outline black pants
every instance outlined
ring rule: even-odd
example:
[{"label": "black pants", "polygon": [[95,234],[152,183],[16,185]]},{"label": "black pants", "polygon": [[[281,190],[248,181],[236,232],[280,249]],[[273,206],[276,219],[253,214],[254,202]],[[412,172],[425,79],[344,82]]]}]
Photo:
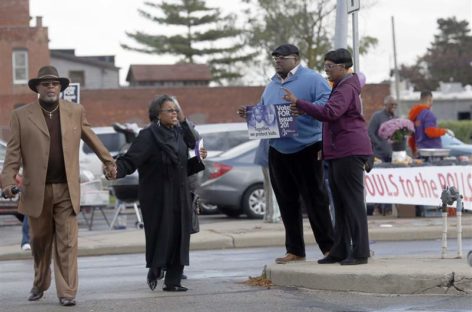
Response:
[{"label": "black pants", "polygon": [[335,242],[333,247],[330,252],[331,256],[341,259],[351,256],[358,258],[365,258],[370,256],[369,246],[368,229],[366,207],[364,197],[364,164],[367,158],[360,156],[352,156],[333,160],[329,160],[329,179],[334,202],[335,212]]},{"label": "black pants", "polygon": [[318,159],[318,155],[321,148],[321,142],[318,142],[298,152],[290,154],[283,154],[271,147],[269,150],[269,166],[271,182],[279,205],[282,220],[284,224],[286,238],[285,243],[287,252],[299,256],[305,256],[305,247],[303,235],[303,224],[301,202],[302,201],[307,213],[308,217],[316,242],[323,253],[330,251],[333,244],[334,237],[333,228],[329,212],[328,197],[323,181],[323,170],[322,161]]},{"label": "black pants", "polygon": [[176,286],[180,286],[181,284],[181,280],[184,268],[184,266],[179,264],[171,264],[166,266],[165,282],[164,280],[165,285],[169,287]]}]

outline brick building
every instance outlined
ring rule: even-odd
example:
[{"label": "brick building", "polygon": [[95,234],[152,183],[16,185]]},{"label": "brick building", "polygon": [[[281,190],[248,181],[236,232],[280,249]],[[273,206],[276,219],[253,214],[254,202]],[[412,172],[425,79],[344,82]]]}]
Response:
[{"label": "brick building", "polygon": [[[81,103],[86,108],[88,121],[95,126],[105,126],[117,122],[136,122],[142,125],[148,123],[147,108],[152,98],[159,94],[165,93],[176,96],[184,107],[186,114],[198,123],[228,122],[241,121],[236,114],[236,109],[242,105],[251,105],[258,102],[264,87],[217,87],[178,85],[171,86],[165,85],[160,86],[117,88],[94,89],[88,88],[81,91]],[[0,73],[0,138],[6,138],[8,133],[10,114],[16,105],[32,102],[36,99],[36,95],[27,87],[27,81],[36,76],[39,68],[44,65],[51,63],[50,51],[48,47],[48,29],[42,26],[42,19],[37,17],[35,26],[29,26],[29,0],[0,0]],[[389,92],[389,84],[365,85],[362,95],[365,116],[368,121],[372,113],[383,106],[383,99]],[[59,71],[62,76],[70,74]]]},{"label": "brick building", "polygon": [[74,49],[55,49],[50,51],[51,64],[56,67],[61,74],[69,78],[71,82],[80,84],[81,89],[102,89],[119,88],[119,69],[121,68],[115,66],[115,57],[111,55],[87,56],[77,56]]},{"label": "brick building", "polygon": [[210,67],[206,64],[199,64],[180,63],[171,65],[163,64],[133,65],[130,65],[126,80],[128,81],[131,87],[138,87],[142,86],[149,87],[177,87],[200,86],[208,86],[212,77],[211,74]]},{"label": "brick building", "polygon": [[42,24],[42,20],[40,17],[36,18],[36,25],[30,28],[29,4],[29,0],[2,0],[0,3],[0,69],[2,74],[0,76],[0,95],[8,95],[24,93],[28,91],[27,82],[30,78],[35,76],[39,68],[44,64],[49,64],[50,60],[48,45],[48,30]]}]

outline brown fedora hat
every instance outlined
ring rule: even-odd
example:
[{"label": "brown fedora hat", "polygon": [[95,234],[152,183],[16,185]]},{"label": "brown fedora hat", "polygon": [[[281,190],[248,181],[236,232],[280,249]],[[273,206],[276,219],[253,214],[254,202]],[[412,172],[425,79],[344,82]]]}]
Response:
[{"label": "brown fedora hat", "polygon": [[39,69],[37,78],[33,78],[28,81],[28,85],[30,89],[37,93],[37,86],[41,81],[46,80],[56,80],[60,81],[61,85],[61,92],[65,90],[68,86],[70,82],[69,78],[60,77],[56,68],[50,65],[46,66],[44,66]]}]

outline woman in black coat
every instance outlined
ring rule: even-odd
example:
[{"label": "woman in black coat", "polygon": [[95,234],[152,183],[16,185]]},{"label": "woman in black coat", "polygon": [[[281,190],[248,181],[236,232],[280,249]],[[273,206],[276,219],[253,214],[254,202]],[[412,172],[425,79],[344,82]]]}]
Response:
[{"label": "woman in black coat", "polygon": [[[200,157],[189,158],[188,148],[195,148],[196,142],[196,134],[194,129],[188,124],[182,111],[173,98],[167,95],[162,95],[152,101],[149,108],[150,125],[141,131],[126,153],[117,159],[117,179],[132,173],[137,169],[139,173],[139,182],[138,197],[143,217],[146,245],[146,266],[149,270],[147,280],[149,286],[153,291],[164,267],[166,270],[164,291],[187,291],[185,287],[181,286],[181,278],[184,266],[189,264],[189,251],[191,224],[191,203],[188,176],[204,169]],[[203,148],[200,153],[202,158],[206,158],[206,152]]]}]

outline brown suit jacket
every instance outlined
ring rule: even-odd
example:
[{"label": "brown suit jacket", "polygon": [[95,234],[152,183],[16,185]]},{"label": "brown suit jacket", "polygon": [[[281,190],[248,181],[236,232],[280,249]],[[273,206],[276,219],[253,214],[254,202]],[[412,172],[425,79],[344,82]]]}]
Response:
[{"label": "brown suit jacket", "polygon": [[[18,211],[28,216],[40,217],[43,207],[45,184],[50,146],[49,132],[38,101],[12,111],[11,120],[11,137],[8,143],[1,179],[3,187],[15,184],[15,176],[22,165],[23,168],[23,187],[20,197]],[[80,178],[79,153],[80,139],[84,140],[95,152],[102,162],[106,164],[113,162],[113,158],[99,139],[92,130],[86,119],[84,109],[82,105],[60,100],[59,106],[63,151],[68,187],[74,211],[78,214],[80,210]]]}]

